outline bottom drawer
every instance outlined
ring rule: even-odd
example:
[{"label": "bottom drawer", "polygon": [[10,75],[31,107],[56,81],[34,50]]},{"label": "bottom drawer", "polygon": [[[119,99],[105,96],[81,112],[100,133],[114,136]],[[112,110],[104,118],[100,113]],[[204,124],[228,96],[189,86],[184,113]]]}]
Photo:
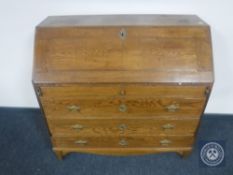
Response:
[{"label": "bottom drawer", "polygon": [[136,148],[145,147],[188,147],[192,146],[194,138],[194,136],[192,135],[189,135],[185,136],[157,136],[135,137],[56,137],[52,138],[53,145],[56,147],[71,148],[82,148],[86,147],[87,148],[117,148],[132,147]]}]

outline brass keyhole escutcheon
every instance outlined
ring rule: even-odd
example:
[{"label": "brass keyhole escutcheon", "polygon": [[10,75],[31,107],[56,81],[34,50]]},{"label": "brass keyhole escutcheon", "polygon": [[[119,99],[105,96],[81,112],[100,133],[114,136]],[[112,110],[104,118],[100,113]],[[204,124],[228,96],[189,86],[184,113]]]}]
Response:
[{"label": "brass keyhole escutcheon", "polygon": [[127,110],[127,106],[124,104],[120,104],[119,107],[119,111],[122,112],[126,112]]},{"label": "brass keyhole escutcheon", "polygon": [[123,28],[122,28],[119,33],[120,40],[121,38],[123,41],[126,37],[127,33],[125,29]]},{"label": "brass keyhole escutcheon", "polygon": [[121,124],[118,126],[119,130],[123,131],[123,130],[127,129],[127,125],[125,124]]},{"label": "brass keyhole escutcheon", "polygon": [[119,125],[118,128],[120,130],[120,134],[123,134],[127,128],[127,125],[123,123]]},{"label": "brass keyhole escutcheon", "polygon": [[125,90],[121,89],[123,90],[120,90],[119,94],[120,96],[124,96],[126,94]]},{"label": "brass keyhole escutcheon", "polygon": [[125,139],[121,139],[119,142],[119,145],[122,146],[127,146],[128,144],[128,143]]}]

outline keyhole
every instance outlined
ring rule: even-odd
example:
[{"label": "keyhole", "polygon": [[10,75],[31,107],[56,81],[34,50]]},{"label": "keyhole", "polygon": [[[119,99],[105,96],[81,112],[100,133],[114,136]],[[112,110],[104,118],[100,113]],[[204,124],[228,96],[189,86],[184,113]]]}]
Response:
[{"label": "keyhole", "polygon": [[121,32],[121,36],[123,39],[124,35],[124,32],[122,30]]},{"label": "keyhole", "polygon": [[125,29],[121,29],[121,32],[120,30],[119,35],[121,39],[125,39],[126,35],[126,33]]}]

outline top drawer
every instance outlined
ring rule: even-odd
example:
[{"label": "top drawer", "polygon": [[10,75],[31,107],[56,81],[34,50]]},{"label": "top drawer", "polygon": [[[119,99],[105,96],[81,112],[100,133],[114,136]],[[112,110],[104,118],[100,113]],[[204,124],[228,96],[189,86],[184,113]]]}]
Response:
[{"label": "top drawer", "polygon": [[147,96],[152,97],[150,96],[177,97],[178,97],[201,98],[205,96],[205,92],[207,87],[203,86],[169,86],[147,85],[102,85],[91,84],[87,85],[80,85],[58,86],[41,86],[38,90],[40,95],[42,99],[53,98],[66,98],[87,97],[89,96],[93,98],[93,96],[96,97],[110,97],[117,96],[121,97],[134,96]]}]

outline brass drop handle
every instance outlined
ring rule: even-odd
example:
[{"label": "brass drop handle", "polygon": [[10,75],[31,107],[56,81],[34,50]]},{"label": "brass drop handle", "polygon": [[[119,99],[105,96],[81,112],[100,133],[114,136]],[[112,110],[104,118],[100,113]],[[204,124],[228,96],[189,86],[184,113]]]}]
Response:
[{"label": "brass drop handle", "polygon": [[167,111],[170,112],[177,112],[175,111],[179,110],[180,107],[179,104],[172,104],[167,106],[166,107]]},{"label": "brass drop handle", "polygon": [[76,105],[70,105],[66,107],[68,108],[68,110],[72,112],[80,112],[80,106]]},{"label": "brass drop handle", "polygon": [[119,142],[119,145],[122,146],[127,146],[128,144],[128,143],[125,139],[121,139]]},{"label": "brass drop handle", "polygon": [[88,142],[85,140],[76,140],[74,143],[78,145],[82,145],[83,146],[87,144]]},{"label": "brass drop handle", "polygon": [[77,131],[79,131],[83,129],[84,127],[85,126],[78,124],[74,124],[76,125],[72,125],[71,128]]},{"label": "brass drop handle", "polygon": [[173,129],[175,128],[175,126],[169,123],[168,124],[164,124],[162,127],[164,130]]},{"label": "brass drop handle", "polygon": [[171,141],[167,139],[164,139],[160,141],[160,145],[163,146],[167,146],[172,143]]},{"label": "brass drop handle", "polygon": [[118,126],[118,130],[119,129],[121,134],[123,134],[126,129],[127,129],[127,125],[125,124],[121,124]]},{"label": "brass drop handle", "polygon": [[127,110],[127,106],[124,104],[120,104],[118,109],[119,109],[120,112],[126,112]]}]

